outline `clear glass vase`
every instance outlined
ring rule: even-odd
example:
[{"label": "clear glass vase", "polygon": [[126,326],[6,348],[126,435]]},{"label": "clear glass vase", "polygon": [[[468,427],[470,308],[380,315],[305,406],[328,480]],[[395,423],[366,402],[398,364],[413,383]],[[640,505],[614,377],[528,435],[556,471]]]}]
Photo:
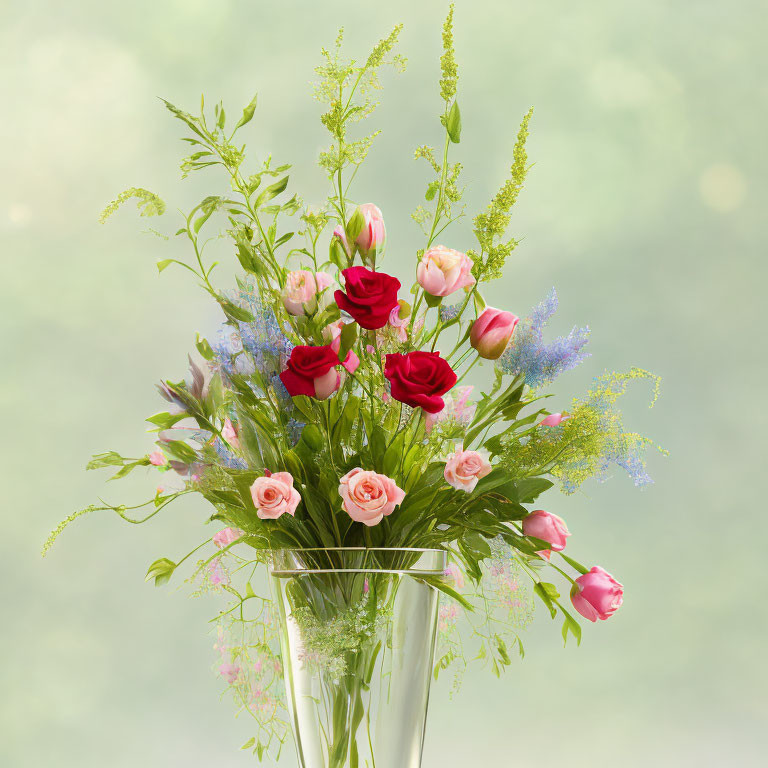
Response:
[{"label": "clear glass vase", "polygon": [[364,548],[285,550],[274,553],[270,578],[282,619],[281,636],[287,701],[301,768],[420,768],[435,644],[439,593],[429,582],[442,575],[446,565],[445,552],[436,550]]}]

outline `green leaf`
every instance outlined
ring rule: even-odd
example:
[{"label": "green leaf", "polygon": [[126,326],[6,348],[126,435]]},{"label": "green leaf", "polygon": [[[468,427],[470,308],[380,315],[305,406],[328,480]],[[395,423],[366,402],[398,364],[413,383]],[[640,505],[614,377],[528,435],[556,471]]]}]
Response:
[{"label": "green leaf", "polygon": [[575,570],[582,574],[586,574],[590,570],[580,563],[564,554],[560,551],[559,553],[563,560]]},{"label": "green leaf", "polygon": [[288,183],[289,177],[286,176],[266,188],[260,193],[255,202],[255,207],[258,208],[285,190]]},{"label": "green leaf", "polygon": [[253,317],[250,312],[236,305],[226,298],[219,296],[218,299],[219,303],[227,317],[231,320],[242,322],[253,322]]},{"label": "green leaf", "polygon": [[562,634],[564,645],[567,645],[567,639],[570,632],[575,638],[578,646],[580,645],[582,634],[581,626],[566,610],[559,606],[564,618],[562,629]]},{"label": "green leaf", "polygon": [[346,323],[342,329],[340,337],[340,346],[338,354],[338,358],[340,362],[345,362],[347,355],[356,342],[358,335],[358,327],[356,323]]},{"label": "green leaf", "polygon": [[150,581],[154,578],[155,586],[161,586],[169,581],[177,565],[177,564],[167,558],[160,558],[151,564],[146,574],[145,581]]},{"label": "green leaf", "polygon": [[457,101],[454,101],[447,118],[446,127],[451,142],[456,143],[460,143],[461,129],[462,128],[460,110]]},{"label": "green leaf", "polygon": [[356,209],[352,216],[347,223],[346,228],[347,237],[349,245],[353,245],[365,225],[365,218],[359,209]]},{"label": "green leaf", "polygon": [[553,619],[557,614],[557,609],[553,602],[552,596],[549,593],[548,588],[550,587],[554,589],[556,597],[557,595],[557,591],[553,585],[541,582],[537,582],[534,586],[534,592],[540,599],[548,609]]},{"label": "green leaf", "polygon": [[188,445],[182,441],[176,440],[172,440],[164,443],[164,447],[173,457],[186,464],[194,462],[197,458],[196,452]]},{"label": "green leaf", "polygon": [[440,576],[423,576],[421,580],[436,589],[460,603],[467,611],[474,612],[474,608],[470,602],[457,591],[449,585]]},{"label": "green leaf", "polygon": [[252,748],[255,744],[256,742],[255,737],[251,737],[249,740],[242,745],[241,750],[246,750]]},{"label": "green leaf", "polygon": [[196,347],[199,353],[207,360],[212,360],[214,356],[214,352],[209,343],[205,338],[201,338],[198,333],[196,336]]},{"label": "green leaf", "polygon": [[424,294],[425,301],[428,307],[433,308],[441,304],[443,297],[439,296],[434,296],[430,294],[425,291]]},{"label": "green leaf", "polygon": [[174,262],[174,259],[165,259],[157,262],[157,266],[158,272],[161,272],[165,269],[172,263]]},{"label": "green leaf", "polygon": [[121,466],[125,463],[125,459],[118,453],[113,451],[103,453],[94,455],[86,466],[86,470],[90,470],[112,466]]},{"label": "green leaf", "polygon": [[243,114],[242,116],[236,125],[234,130],[237,131],[241,127],[247,124],[253,117],[257,103],[257,95],[254,96],[247,106],[243,110]]},{"label": "green leaf", "polygon": [[434,198],[439,188],[439,182],[431,182],[428,187],[424,198],[428,201],[432,201]]}]

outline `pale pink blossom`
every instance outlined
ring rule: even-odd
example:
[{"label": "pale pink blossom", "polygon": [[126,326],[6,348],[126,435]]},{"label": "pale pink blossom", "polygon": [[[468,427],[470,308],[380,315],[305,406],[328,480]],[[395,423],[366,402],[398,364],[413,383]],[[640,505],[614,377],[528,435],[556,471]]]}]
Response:
[{"label": "pale pink blossom", "polygon": [[407,328],[409,323],[409,317],[400,317],[401,309],[401,305],[399,304],[394,307],[390,313],[388,323],[395,330],[397,339],[402,343],[406,342],[408,338]]},{"label": "pale pink blossom", "polygon": [[244,535],[242,530],[228,527],[217,532],[213,537],[213,542],[219,549],[223,549]]},{"label": "pale pink blossom", "polygon": [[446,481],[454,488],[471,493],[480,479],[491,473],[492,467],[485,454],[474,450],[463,450],[450,454],[447,458],[444,474]]},{"label": "pale pink blossom", "polygon": [[470,333],[470,344],[478,353],[480,357],[487,359],[498,359],[504,352],[520,319],[512,313],[487,306],[473,324]]},{"label": "pale pink blossom", "polygon": [[546,427],[556,426],[570,418],[568,415],[560,413],[554,413],[547,416],[541,421],[539,423],[540,426],[548,426]]},{"label": "pale pink blossom", "polygon": [[221,432],[223,438],[230,446],[236,450],[241,450],[241,443],[240,445],[238,430],[233,424],[229,417],[226,417]]},{"label": "pale pink blossom", "polygon": [[168,464],[168,460],[164,453],[156,450],[151,452],[148,457],[151,465],[158,466],[164,466]]},{"label": "pale pink blossom", "polygon": [[296,316],[314,312],[317,308],[317,294],[332,284],[332,279],[327,273],[321,272],[314,273],[307,270],[295,270],[287,273],[285,285],[282,292],[282,298],[284,306],[289,313]]},{"label": "pale pink blossom", "polygon": [[261,519],[276,519],[286,513],[293,516],[301,498],[299,493],[293,486],[293,476],[287,472],[279,472],[270,475],[256,478],[250,489],[253,502],[257,510],[257,516]]},{"label": "pale pink blossom", "polygon": [[218,670],[220,675],[231,685],[235,683],[241,671],[241,669],[239,665],[229,662],[225,662],[219,666]]},{"label": "pale pink blossom", "polygon": [[609,618],[623,603],[623,586],[610,574],[599,566],[594,566],[589,572],[578,577],[571,591],[571,600],[574,607],[581,615],[593,622]]},{"label": "pale pink blossom", "polygon": [[430,248],[423,255],[417,269],[417,280],[420,286],[429,294],[435,296],[446,296],[460,289],[474,285],[476,281],[471,272],[473,264],[472,259],[464,253],[438,245]]},{"label": "pale pink blossom", "polygon": [[397,486],[393,480],[385,475],[357,467],[349,472],[340,479],[339,493],[342,497],[344,509],[354,521],[360,522],[368,526],[373,526],[381,522],[384,516],[389,516],[405,497],[405,492]]},{"label": "pale pink blossom", "polygon": [[537,553],[549,561],[551,550],[561,551],[565,548],[567,537],[571,535],[564,520],[557,515],[541,510],[535,510],[523,519],[522,528],[524,536],[531,536],[546,541],[551,544],[551,548]]},{"label": "pale pink blossom", "polygon": [[450,563],[444,571],[444,575],[452,581],[455,588],[460,590],[464,588],[465,584],[464,575],[462,571],[456,563]]},{"label": "pale pink blossom", "polygon": [[426,433],[429,434],[434,426],[442,421],[454,420],[461,424],[468,424],[474,416],[476,409],[476,404],[468,404],[468,399],[474,388],[471,384],[466,386],[456,387],[443,396],[445,407],[440,411],[434,414],[425,413],[425,421]]}]

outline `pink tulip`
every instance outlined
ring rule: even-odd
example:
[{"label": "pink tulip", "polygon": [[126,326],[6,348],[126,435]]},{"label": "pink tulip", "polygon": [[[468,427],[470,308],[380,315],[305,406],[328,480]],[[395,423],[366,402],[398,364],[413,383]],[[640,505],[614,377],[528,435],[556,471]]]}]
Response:
[{"label": "pink tulip", "polygon": [[349,472],[340,479],[339,492],[342,498],[344,509],[354,521],[362,523],[369,527],[377,524],[386,516],[390,515],[403,500],[405,496],[405,492],[397,486],[393,480],[385,475],[357,467]]},{"label": "pink tulip", "polygon": [[553,413],[544,418],[539,424],[541,426],[548,426],[546,427],[556,426],[570,418],[568,415],[559,413]]},{"label": "pink tulip", "polygon": [[256,478],[250,489],[253,502],[257,510],[257,516],[261,519],[276,519],[286,513],[293,516],[301,498],[299,493],[293,486],[293,476],[287,472],[279,472],[266,476]]},{"label": "pink tulip", "polygon": [[213,537],[213,542],[217,548],[222,549],[228,546],[239,538],[243,536],[243,532],[241,530],[228,527],[217,532]]},{"label": "pink tulip", "polygon": [[296,270],[287,273],[285,286],[282,293],[283,303],[286,309],[291,315],[298,316],[314,312],[317,308],[317,294],[332,285],[332,279],[327,273],[321,272],[313,273],[307,270]]},{"label": "pink tulip", "polygon": [[164,466],[168,464],[168,460],[164,453],[160,451],[154,451],[149,454],[149,460],[151,465],[158,466]]},{"label": "pink tulip", "polygon": [[[567,537],[571,535],[564,521],[558,516],[543,510],[535,510],[523,519],[522,528],[524,536],[531,536],[549,542],[553,551],[561,551],[565,548]],[[550,549],[540,551],[537,553],[549,561]]]},{"label": "pink tulip", "polygon": [[501,356],[510,340],[520,319],[510,312],[500,310],[487,306],[473,324],[470,334],[470,345],[477,350],[480,357],[487,359],[496,359]]},{"label": "pink tulip", "polygon": [[454,452],[448,456],[444,472],[445,479],[454,488],[470,493],[474,490],[479,480],[491,472],[492,466],[485,455],[472,450]]},{"label": "pink tulip", "polygon": [[357,211],[361,213],[364,219],[364,225],[357,237],[355,242],[363,258],[364,258],[373,250],[381,250],[384,245],[386,237],[386,231],[381,210],[375,205],[371,203],[367,203],[359,205]]},{"label": "pink tulip", "polygon": [[424,254],[417,268],[417,280],[420,286],[430,295],[444,297],[460,289],[474,285],[476,281],[471,272],[473,265],[471,258],[461,252],[439,245],[428,249]]},{"label": "pink tulip", "polygon": [[609,573],[599,566],[593,566],[589,572],[578,577],[571,591],[571,600],[574,607],[580,614],[590,621],[605,620],[611,616],[623,603],[623,585],[614,579]]}]

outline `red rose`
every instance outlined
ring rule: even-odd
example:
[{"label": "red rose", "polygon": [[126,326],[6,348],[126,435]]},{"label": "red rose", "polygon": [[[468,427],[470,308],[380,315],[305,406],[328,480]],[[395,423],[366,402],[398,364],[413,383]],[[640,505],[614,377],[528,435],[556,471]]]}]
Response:
[{"label": "red rose", "polygon": [[361,327],[369,330],[382,328],[387,324],[391,310],[398,304],[397,293],[401,285],[399,280],[385,273],[372,271],[362,266],[348,268],[342,271],[345,281],[345,291],[337,290],[334,295],[339,308],[351,315]]},{"label": "red rose", "polygon": [[[293,348],[285,370],[280,373],[280,378],[291,396],[305,395],[319,399],[326,399],[339,388],[341,381],[340,373],[335,368],[340,364],[337,352],[328,344],[327,346],[298,346]],[[351,350],[343,364],[352,373],[360,362]]]},{"label": "red rose", "polygon": [[393,353],[386,356],[385,376],[390,381],[392,398],[414,407],[421,407],[428,413],[433,414],[442,410],[444,406],[443,395],[455,385],[457,376],[448,363],[436,352],[415,351],[405,354]]}]

